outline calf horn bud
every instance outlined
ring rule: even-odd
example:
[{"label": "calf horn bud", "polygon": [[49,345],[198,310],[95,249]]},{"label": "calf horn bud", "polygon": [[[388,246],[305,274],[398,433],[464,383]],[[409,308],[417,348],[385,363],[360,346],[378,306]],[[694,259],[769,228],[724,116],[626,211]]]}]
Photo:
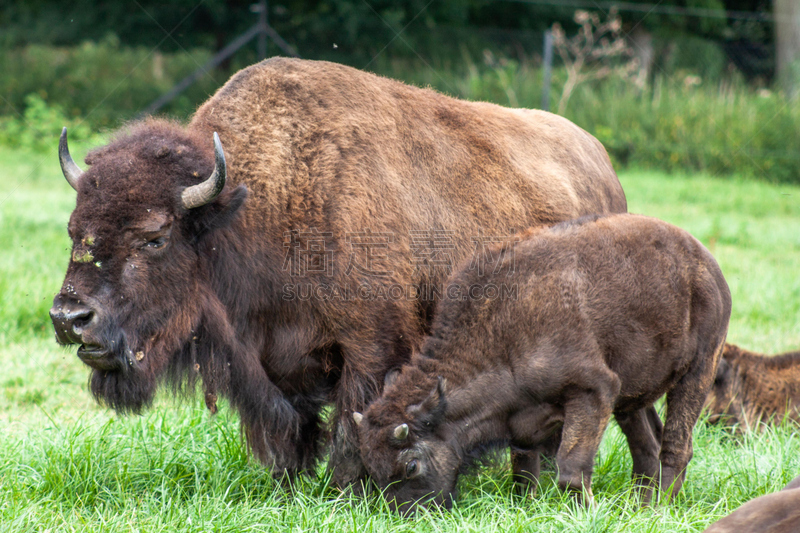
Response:
[{"label": "calf horn bud", "polygon": [[409,432],[409,428],[407,424],[403,423],[395,428],[394,433],[394,437],[399,440],[405,440],[408,436]]},{"label": "calf horn bud", "polygon": [[69,153],[67,138],[67,128],[63,127],[59,142],[59,159],[61,168],[65,178],[72,187],[77,191],[80,180],[83,172],[74,162]]},{"label": "calf horn bud", "polygon": [[222,146],[217,131],[213,135],[215,151],[215,169],[209,178],[203,182],[197,185],[187,187],[181,192],[182,205],[187,210],[206,205],[219,195],[223,189],[226,181],[226,162]]},{"label": "calf horn bud", "polygon": [[357,426],[358,426],[362,423],[363,417],[362,413],[357,412],[353,412],[352,416]]}]

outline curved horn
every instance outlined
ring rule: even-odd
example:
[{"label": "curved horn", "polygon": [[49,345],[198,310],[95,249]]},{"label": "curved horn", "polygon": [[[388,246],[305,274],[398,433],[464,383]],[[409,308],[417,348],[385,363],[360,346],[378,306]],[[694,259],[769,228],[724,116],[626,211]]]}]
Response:
[{"label": "curved horn", "polygon": [[72,187],[77,191],[81,176],[82,176],[83,172],[74,162],[69,153],[67,138],[67,128],[63,127],[59,143],[59,159],[61,168],[65,178]]},{"label": "curved horn", "polygon": [[357,426],[361,424],[363,420],[363,416],[361,413],[357,412],[353,412],[352,416]]},{"label": "curved horn", "polygon": [[393,434],[396,439],[401,440],[405,440],[408,436],[409,432],[409,428],[407,424],[403,422],[403,424],[397,426],[394,430]]},{"label": "curved horn", "polygon": [[210,202],[220,194],[224,187],[226,180],[226,163],[223,149],[218,135],[215,131],[213,135],[215,150],[215,168],[211,176],[205,181],[197,185],[187,187],[182,191],[181,196],[183,207],[187,209],[191,209],[202,206]]}]

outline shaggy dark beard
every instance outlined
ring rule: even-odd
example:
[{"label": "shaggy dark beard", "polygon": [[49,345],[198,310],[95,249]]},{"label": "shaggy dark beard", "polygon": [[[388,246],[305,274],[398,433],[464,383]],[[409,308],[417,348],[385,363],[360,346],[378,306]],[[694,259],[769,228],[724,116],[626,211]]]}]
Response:
[{"label": "shaggy dark beard", "polygon": [[[136,339],[120,331],[111,341],[111,334],[104,335],[105,346],[112,346],[115,358],[121,363],[116,370],[93,370],[90,379],[90,388],[96,400],[122,414],[139,414],[151,404],[158,386],[163,383],[171,387],[174,395],[188,397],[194,394],[197,384],[202,380],[206,404],[213,414],[218,396],[227,397],[240,416],[243,434],[252,453],[263,464],[275,469],[274,474],[279,477],[288,474],[291,478],[302,473],[312,473],[325,450],[326,432],[319,412],[327,402],[328,388],[322,387],[314,393],[287,397],[270,381],[260,362],[257,350],[240,342],[219,301],[207,295],[191,339],[172,339],[173,344],[161,345],[147,354],[149,364],[143,365],[134,359],[132,346],[138,346]],[[164,365],[153,367],[154,361],[161,361]]]},{"label": "shaggy dark beard", "polygon": [[155,382],[140,371],[125,372],[117,370],[93,370],[90,376],[89,384],[93,397],[101,404],[107,406],[122,414],[139,414],[151,404],[157,387]]},{"label": "shaggy dark beard", "polygon": [[133,360],[126,335],[121,332],[116,337],[115,341],[104,344],[113,347],[111,352],[119,363],[119,368],[111,370],[104,370],[92,369],[89,380],[89,387],[94,398],[101,404],[109,407],[122,414],[132,413],[139,414],[152,403],[157,386],[156,380],[141,368],[139,364]]}]

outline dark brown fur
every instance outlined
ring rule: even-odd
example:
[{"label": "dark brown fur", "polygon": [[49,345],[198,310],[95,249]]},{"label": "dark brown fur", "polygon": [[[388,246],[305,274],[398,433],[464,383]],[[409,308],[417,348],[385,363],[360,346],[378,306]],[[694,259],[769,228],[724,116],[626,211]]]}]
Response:
[{"label": "dark brown fur", "polygon": [[739,430],[748,430],[766,423],[780,423],[787,417],[800,423],[800,352],[791,352],[774,356],[764,355],[745,350],[735,345],[725,343],[723,357],[718,368],[715,381],[706,403],[706,407],[710,414],[709,421],[713,423],[720,422],[730,426],[736,425]]},{"label": "dark brown fur", "polygon": [[[591,217],[525,233],[520,243],[503,249],[501,270],[482,275],[466,263],[450,280],[450,287],[485,287],[506,284],[517,288],[516,298],[446,298],[439,303],[432,330],[421,351],[367,411],[359,426],[360,448],[369,473],[381,488],[405,510],[411,502],[430,497],[445,504],[453,497],[459,471],[474,450],[494,444],[509,444],[519,450],[545,448],[561,433],[556,459],[561,487],[590,493],[593,461],[609,418],[613,412],[629,442],[634,461],[633,476],[647,484],[660,478],[660,488],[679,491],[692,453],[691,433],[711,384],[726,334],[731,306],[729,289],[712,255],[686,232],[662,222],[637,215],[615,215],[601,218]],[[662,436],[660,419],[650,420],[653,402],[666,393],[668,408]],[[404,423],[409,427],[408,438],[398,440],[393,432]]]},{"label": "dark brown fur", "polygon": [[729,515],[712,524],[704,533],[797,533],[800,529],[800,476],[792,481],[781,491],[756,498],[746,503]]},{"label": "dark brown fur", "polygon": [[[139,411],[149,404],[160,379],[165,378],[178,388],[201,377],[210,409],[218,394],[229,397],[240,414],[250,448],[261,461],[292,473],[314,467],[326,436],[320,411],[325,403],[335,403],[331,457],[337,482],[343,484],[363,474],[350,413],[365,406],[379,393],[385,372],[406,362],[428,329],[433,302],[415,298],[386,298],[386,287],[441,288],[449,271],[414,269],[411,231],[451,230],[452,246],[447,252],[454,263],[468,257],[476,246],[471,237],[507,235],[516,228],[568,219],[588,213],[625,212],[626,200],[603,147],[591,136],[565,119],[551,114],[461,101],[338,64],[274,58],[239,72],[198,110],[188,127],[157,120],[130,125],[109,145],[90,153],[69,225],[74,254],[53,309],[88,304],[93,313],[77,339],[60,338],[61,342],[103,347],[111,353],[92,362],[91,390],[98,399],[121,411]],[[214,166],[212,132],[218,132],[227,156],[228,185],[213,203],[187,211],[179,202],[182,188],[207,178]],[[347,270],[354,250],[347,233],[367,230],[393,235],[390,247],[375,252],[370,274]],[[331,253],[331,271],[301,273],[285,266],[290,239],[302,250],[310,249],[318,232],[324,234],[324,250]],[[365,286],[383,297],[350,300],[319,297],[303,299],[285,288],[301,282],[312,288]]]}]

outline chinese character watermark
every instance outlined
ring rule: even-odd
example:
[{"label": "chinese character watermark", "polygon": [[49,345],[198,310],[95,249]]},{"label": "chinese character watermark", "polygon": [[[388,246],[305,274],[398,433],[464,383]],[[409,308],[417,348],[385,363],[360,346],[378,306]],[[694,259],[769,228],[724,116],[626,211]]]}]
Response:
[{"label": "chinese character watermark", "polygon": [[327,249],[327,242],[332,241],[333,232],[320,232],[315,228],[311,228],[307,231],[301,231],[295,230],[284,232],[284,242],[283,246],[287,249],[282,267],[283,271],[289,271],[291,276],[304,276],[308,274],[325,274],[332,277],[333,271],[333,250]]},{"label": "chinese character watermark", "polygon": [[410,231],[410,243],[412,255],[412,261],[415,271],[424,270],[431,276],[436,275],[436,269],[442,269],[446,275],[451,275],[454,264],[452,252],[456,248],[453,239],[455,232],[451,230],[437,229]]},{"label": "chinese character watermark", "polygon": [[375,232],[368,229],[362,231],[345,233],[345,240],[352,248],[345,274],[350,275],[353,271],[366,276],[391,276],[394,271],[387,268],[389,257],[387,253],[390,245],[394,242],[394,235],[389,232]]}]

